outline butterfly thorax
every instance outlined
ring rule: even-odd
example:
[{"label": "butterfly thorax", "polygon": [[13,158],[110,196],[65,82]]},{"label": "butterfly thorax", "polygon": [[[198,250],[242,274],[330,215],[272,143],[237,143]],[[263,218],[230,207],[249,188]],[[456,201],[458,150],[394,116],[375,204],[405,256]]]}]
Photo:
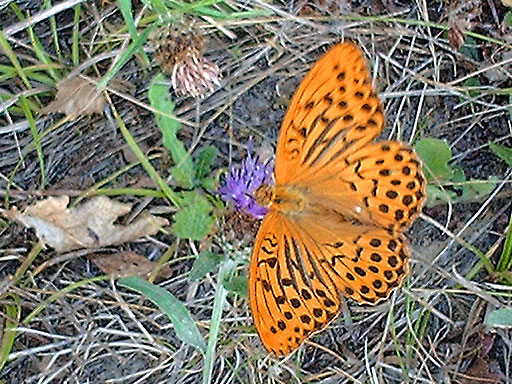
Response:
[{"label": "butterfly thorax", "polygon": [[303,211],[306,206],[306,200],[304,192],[297,188],[298,187],[284,185],[280,186],[273,186],[264,184],[254,192],[254,197],[259,205],[271,208],[288,214],[293,213],[297,214]]}]

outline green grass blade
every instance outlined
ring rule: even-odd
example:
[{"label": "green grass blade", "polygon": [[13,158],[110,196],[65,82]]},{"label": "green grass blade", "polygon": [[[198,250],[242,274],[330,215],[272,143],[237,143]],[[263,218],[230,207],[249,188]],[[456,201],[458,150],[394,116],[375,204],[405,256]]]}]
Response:
[{"label": "green grass blade", "polygon": [[153,10],[153,9],[160,15],[166,17],[170,14],[170,9],[165,5],[165,1],[161,0],[142,0],[142,4],[143,2],[148,8]]},{"label": "green grass blade", "polygon": [[72,38],[72,61],[74,66],[77,67],[79,64],[79,43],[80,33],[79,26],[80,20],[81,4],[78,4],[74,9],[73,31]]},{"label": "green grass blade", "polygon": [[126,187],[124,188],[103,189],[99,189],[96,191],[96,195],[115,196],[125,195],[128,196],[140,196],[145,197],[164,198],[166,197],[164,193],[158,190],[149,189],[143,188],[132,188]]},{"label": "green grass blade", "polygon": [[32,266],[35,260],[41,253],[43,249],[43,245],[41,241],[35,243],[28,254],[23,261],[16,271],[13,277],[13,281],[15,285],[18,285],[26,274],[27,270]]},{"label": "green grass blade", "polygon": [[129,61],[136,51],[140,49],[147,40],[149,34],[154,27],[154,25],[151,25],[145,29],[128,47],[121,55],[117,61],[107,73],[103,77],[99,82],[97,86],[97,90],[103,90],[111,79],[115,76],[124,65]]},{"label": "green grass blade", "polygon": [[[36,34],[35,34],[33,29],[30,25],[28,28],[29,35],[31,40],[32,46],[37,57],[43,64],[54,64],[45,50]],[[48,69],[48,73],[56,83],[60,80],[60,76],[53,70],[51,66]]]},{"label": "green grass blade", "polygon": [[20,104],[23,111],[28,121],[33,138],[35,147],[37,152],[41,173],[41,178],[40,182],[41,188],[43,190],[46,183],[45,176],[45,166],[43,153],[39,134],[37,130],[36,122],[34,118],[27,99],[23,95],[20,98]]},{"label": "green grass blade", "polygon": [[15,68],[12,66],[1,64],[0,65],[0,81],[5,81],[16,77],[17,73]]},{"label": "green grass blade", "polygon": [[[135,42],[139,36],[135,24],[133,16],[132,5],[132,0],[118,0],[118,4],[126,24],[131,37]],[[149,59],[143,49],[139,50],[147,65],[151,65]]]},{"label": "green grass blade", "polygon": [[[395,322],[393,307],[391,306],[389,315],[390,321],[389,323],[393,342],[394,346],[395,346],[394,351],[401,369],[403,378],[406,379],[408,376],[407,366],[404,358],[405,352],[402,347],[399,336],[397,334],[397,328]],[[408,383],[408,381],[404,379],[403,383]]]},{"label": "green grass blade", "polygon": [[215,293],[214,304],[209,334],[208,345],[206,350],[204,371],[203,378],[203,384],[210,384],[212,375],[215,357],[215,350],[222,316],[222,312],[226,301],[227,294],[227,290],[224,288],[223,281],[230,277],[236,265],[234,261],[230,259],[226,259],[220,266],[217,285]]},{"label": "green grass blade", "polygon": [[[121,175],[125,173],[134,167],[141,164],[137,161],[126,165],[120,169],[116,171],[107,177],[94,184],[82,193],[71,203],[70,207],[74,207],[81,201],[85,198],[95,195],[102,187],[111,182],[115,180]],[[149,161],[153,160],[160,156],[156,155],[147,156]]]},{"label": "green grass blade", "polygon": [[510,271],[512,268],[512,213],[509,222],[508,232],[505,241],[502,253],[499,261],[497,267],[497,271],[500,272]]},{"label": "green grass blade", "polygon": [[12,349],[16,337],[18,333],[14,329],[19,321],[21,314],[22,309],[20,300],[17,295],[11,294],[14,299],[14,304],[5,304],[5,314],[7,315],[4,320],[3,331],[0,348],[0,373],[7,361],[9,354]]},{"label": "green grass blade", "polygon": [[146,171],[153,179],[161,189],[166,196],[175,206],[179,207],[181,204],[181,199],[179,195],[173,191],[161,177],[151,164],[149,160],[142,151],[129,131],[126,127],[122,119],[114,109],[114,114],[117,122],[121,131],[126,141]]},{"label": "green grass blade", "polygon": [[32,321],[48,306],[55,301],[62,298],[66,294],[71,292],[76,289],[89,284],[100,281],[105,281],[111,279],[110,275],[101,275],[76,282],[69,285],[57,291],[51,295],[34,309],[32,312],[23,319],[22,324],[25,325],[29,324]]},{"label": "green grass blade", "polygon": [[20,63],[16,55],[12,49],[3,32],[0,29],[0,48],[6,55],[10,61],[13,65],[18,75],[22,80],[25,85],[30,90],[32,87],[28,79],[24,73]]},{"label": "green grass blade", "polygon": [[19,20],[23,20],[24,18],[23,12],[21,10],[18,5],[14,2],[10,4],[10,8],[17,17]]},{"label": "green grass blade", "polygon": [[138,277],[127,277],[118,281],[118,285],[135,291],[144,296],[156,305],[169,319],[173,325],[178,338],[185,343],[199,348],[203,353],[206,348],[206,343],[197,326],[186,307],[167,290]]},{"label": "green grass blade", "polygon": [[[53,15],[49,17],[50,25],[52,32],[53,40],[55,47],[55,51],[59,60],[62,60],[62,57],[57,29],[55,15],[54,17]],[[43,8],[47,9],[51,8],[52,4],[50,0],[44,0],[43,3]]]}]

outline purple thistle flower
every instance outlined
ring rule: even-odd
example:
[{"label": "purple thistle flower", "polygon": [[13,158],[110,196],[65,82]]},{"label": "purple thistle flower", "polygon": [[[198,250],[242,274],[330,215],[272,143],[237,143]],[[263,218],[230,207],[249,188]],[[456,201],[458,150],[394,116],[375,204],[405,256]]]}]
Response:
[{"label": "purple thistle flower", "polygon": [[272,177],[273,165],[271,160],[261,164],[258,156],[252,158],[252,139],[249,139],[248,146],[247,157],[244,159],[239,167],[232,166],[229,173],[222,178],[218,192],[224,201],[233,203],[236,209],[244,211],[261,220],[268,211],[268,208],[258,204],[253,194],[261,185],[272,183]]}]

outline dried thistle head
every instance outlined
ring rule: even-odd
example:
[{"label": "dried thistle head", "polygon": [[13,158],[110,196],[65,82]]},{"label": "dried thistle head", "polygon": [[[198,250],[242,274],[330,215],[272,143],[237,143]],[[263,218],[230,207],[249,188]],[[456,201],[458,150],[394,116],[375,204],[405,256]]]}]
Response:
[{"label": "dried thistle head", "polygon": [[247,249],[246,252],[250,253],[255,237],[261,222],[250,214],[243,211],[236,211],[232,210],[226,212],[219,220],[219,231],[216,235],[216,242],[222,244],[222,248],[225,249],[229,246],[239,250]]},{"label": "dried thistle head", "polygon": [[172,86],[177,94],[182,95],[190,95],[193,97],[203,97],[209,91],[213,90],[214,85],[220,86],[219,79],[220,75],[218,66],[203,57],[204,46],[203,39],[199,32],[193,28],[170,27],[161,29],[152,40],[153,45],[155,49],[155,59],[159,64],[163,71],[171,75]]}]

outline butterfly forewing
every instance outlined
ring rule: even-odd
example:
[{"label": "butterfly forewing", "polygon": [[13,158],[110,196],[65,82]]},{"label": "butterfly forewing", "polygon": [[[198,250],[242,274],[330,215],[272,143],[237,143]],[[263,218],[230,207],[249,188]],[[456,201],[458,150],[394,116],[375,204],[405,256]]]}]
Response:
[{"label": "butterfly forewing", "polygon": [[324,327],[339,312],[339,298],[337,289],[326,274],[327,281],[319,271],[318,259],[320,255],[314,242],[292,223],[286,223],[284,218],[277,212],[270,212],[261,225],[251,259],[249,292],[252,312],[257,331],[263,344],[268,351],[276,355],[285,355],[296,349],[308,336]]},{"label": "butterfly forewing", "polygon": [[276,153],[276,183],[281,184],[292,182],[298,179],[306,179],[334,161],[341,161],[347,156],[375,138],[381,131],[384,124],[384,118],[377,95],[373,91],[365,60],[359,48],[353,42],[335,45],[321,58],[309,72],[299,86],[291,102],[282,125]]}]

